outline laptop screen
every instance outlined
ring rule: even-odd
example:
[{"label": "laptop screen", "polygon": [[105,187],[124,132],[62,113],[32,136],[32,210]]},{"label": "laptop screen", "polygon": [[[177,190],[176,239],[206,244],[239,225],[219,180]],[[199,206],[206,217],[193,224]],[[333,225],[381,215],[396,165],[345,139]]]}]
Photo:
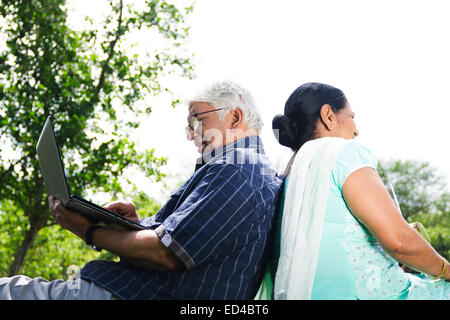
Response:
[{"label": "laptop screen", "polygon": [[48,117],[46,121],[37,144],[36,149],[44,181],[48,196],[53,195],[58,197],[62,201],[64,205],[69,201],[70,197],[63,166],[56,140],[52,124],[50,117]]}]

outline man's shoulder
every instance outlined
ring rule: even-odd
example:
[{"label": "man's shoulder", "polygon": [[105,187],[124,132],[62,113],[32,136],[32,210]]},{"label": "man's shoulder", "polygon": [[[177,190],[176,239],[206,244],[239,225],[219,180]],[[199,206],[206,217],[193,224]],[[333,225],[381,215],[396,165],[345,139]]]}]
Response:
[{"label": "man's shoulder", "polygon": [[257,188],[265,187],[269,184],[275,184],[282,185],[283,177],[279,176],[266,154],[252,148],[234,148],[221,156],[210,163],[210,169],[219,170],[224,170],[238,172],[241,177],[247,181],[252,187]]}]

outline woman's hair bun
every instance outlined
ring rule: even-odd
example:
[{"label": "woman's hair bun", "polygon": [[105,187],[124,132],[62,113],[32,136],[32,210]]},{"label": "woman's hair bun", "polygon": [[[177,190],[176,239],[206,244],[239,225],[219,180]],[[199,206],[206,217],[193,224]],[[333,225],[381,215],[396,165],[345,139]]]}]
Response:
[{"label": "woman's hair bun", "polygon": [[288,147],[292,149],[297,149],[299,144],[298,131],[299,131],[296,124],[294,120],[284,115],[279,114],[274,117],[272,121],[272,128],[275,136],[279,143],[284,146]]},{"label": "woman's hair bun", "polygon": [[304,143],[314,138],[316,129],[317,122],[320,117],[320,110],[324,104],[329,104],[334,112],[338,112],[346,106],[347,100],[344,94],[341,90],[329,85],[320,83],[310,82],[302,85],[292,92],[285,104],[284,111],[284,115],[278,115],[273,118],[272,125],[275,136],[281,145],[291,148],[293,151],[297,151]]}]

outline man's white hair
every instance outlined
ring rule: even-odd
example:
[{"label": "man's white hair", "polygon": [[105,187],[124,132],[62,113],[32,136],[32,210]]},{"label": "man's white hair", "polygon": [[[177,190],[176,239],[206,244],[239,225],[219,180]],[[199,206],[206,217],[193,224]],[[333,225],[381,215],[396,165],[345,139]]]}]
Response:
[{"label": "man's white hair", "polygon": [[249,128],[260,130],[262,127],[263,123],[255,104],[249,92],[238,84],[228,81],[224,81],[220,82],[217,82],[208,87],[197,96],[189,101],[189,107],[198,102],[202,102],[210,104],[213,108],[218,109],[222,108],[225,109],[218,112],[219,118],[223,121],[229,110],[235,110],[237,107],[243,111],[243,121],[247,126]]}]

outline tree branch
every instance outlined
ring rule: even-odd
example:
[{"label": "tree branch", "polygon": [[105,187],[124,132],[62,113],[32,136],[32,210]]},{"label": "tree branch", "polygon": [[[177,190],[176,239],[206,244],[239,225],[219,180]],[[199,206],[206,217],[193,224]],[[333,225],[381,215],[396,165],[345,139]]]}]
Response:
[{"label": "tree branch", "polygon": [[2,179],[9,173],[13,170],[15,166],[23,160],[29,156],[27,155],[25,155],[19,159],[15,162],[10,164],[9,168],[4,171],[0,174],[0,184],[2,184]]},{"label": "tree branch", "polygon": [[120,8],[118,20],[118,24],[116,32],[116,35],[113,41],[110,42],[110,46],[108,55],[107,59],[103,63],[101,72],[98,84],[97,83],[95,95],[97,98],[103,86],[105,79],[106,72],[106,68],[109,63],[114,55],[114,49],[117,43],[121,36],[121,32],[120,32],[122,24],[123,0],[120,0]]}]

